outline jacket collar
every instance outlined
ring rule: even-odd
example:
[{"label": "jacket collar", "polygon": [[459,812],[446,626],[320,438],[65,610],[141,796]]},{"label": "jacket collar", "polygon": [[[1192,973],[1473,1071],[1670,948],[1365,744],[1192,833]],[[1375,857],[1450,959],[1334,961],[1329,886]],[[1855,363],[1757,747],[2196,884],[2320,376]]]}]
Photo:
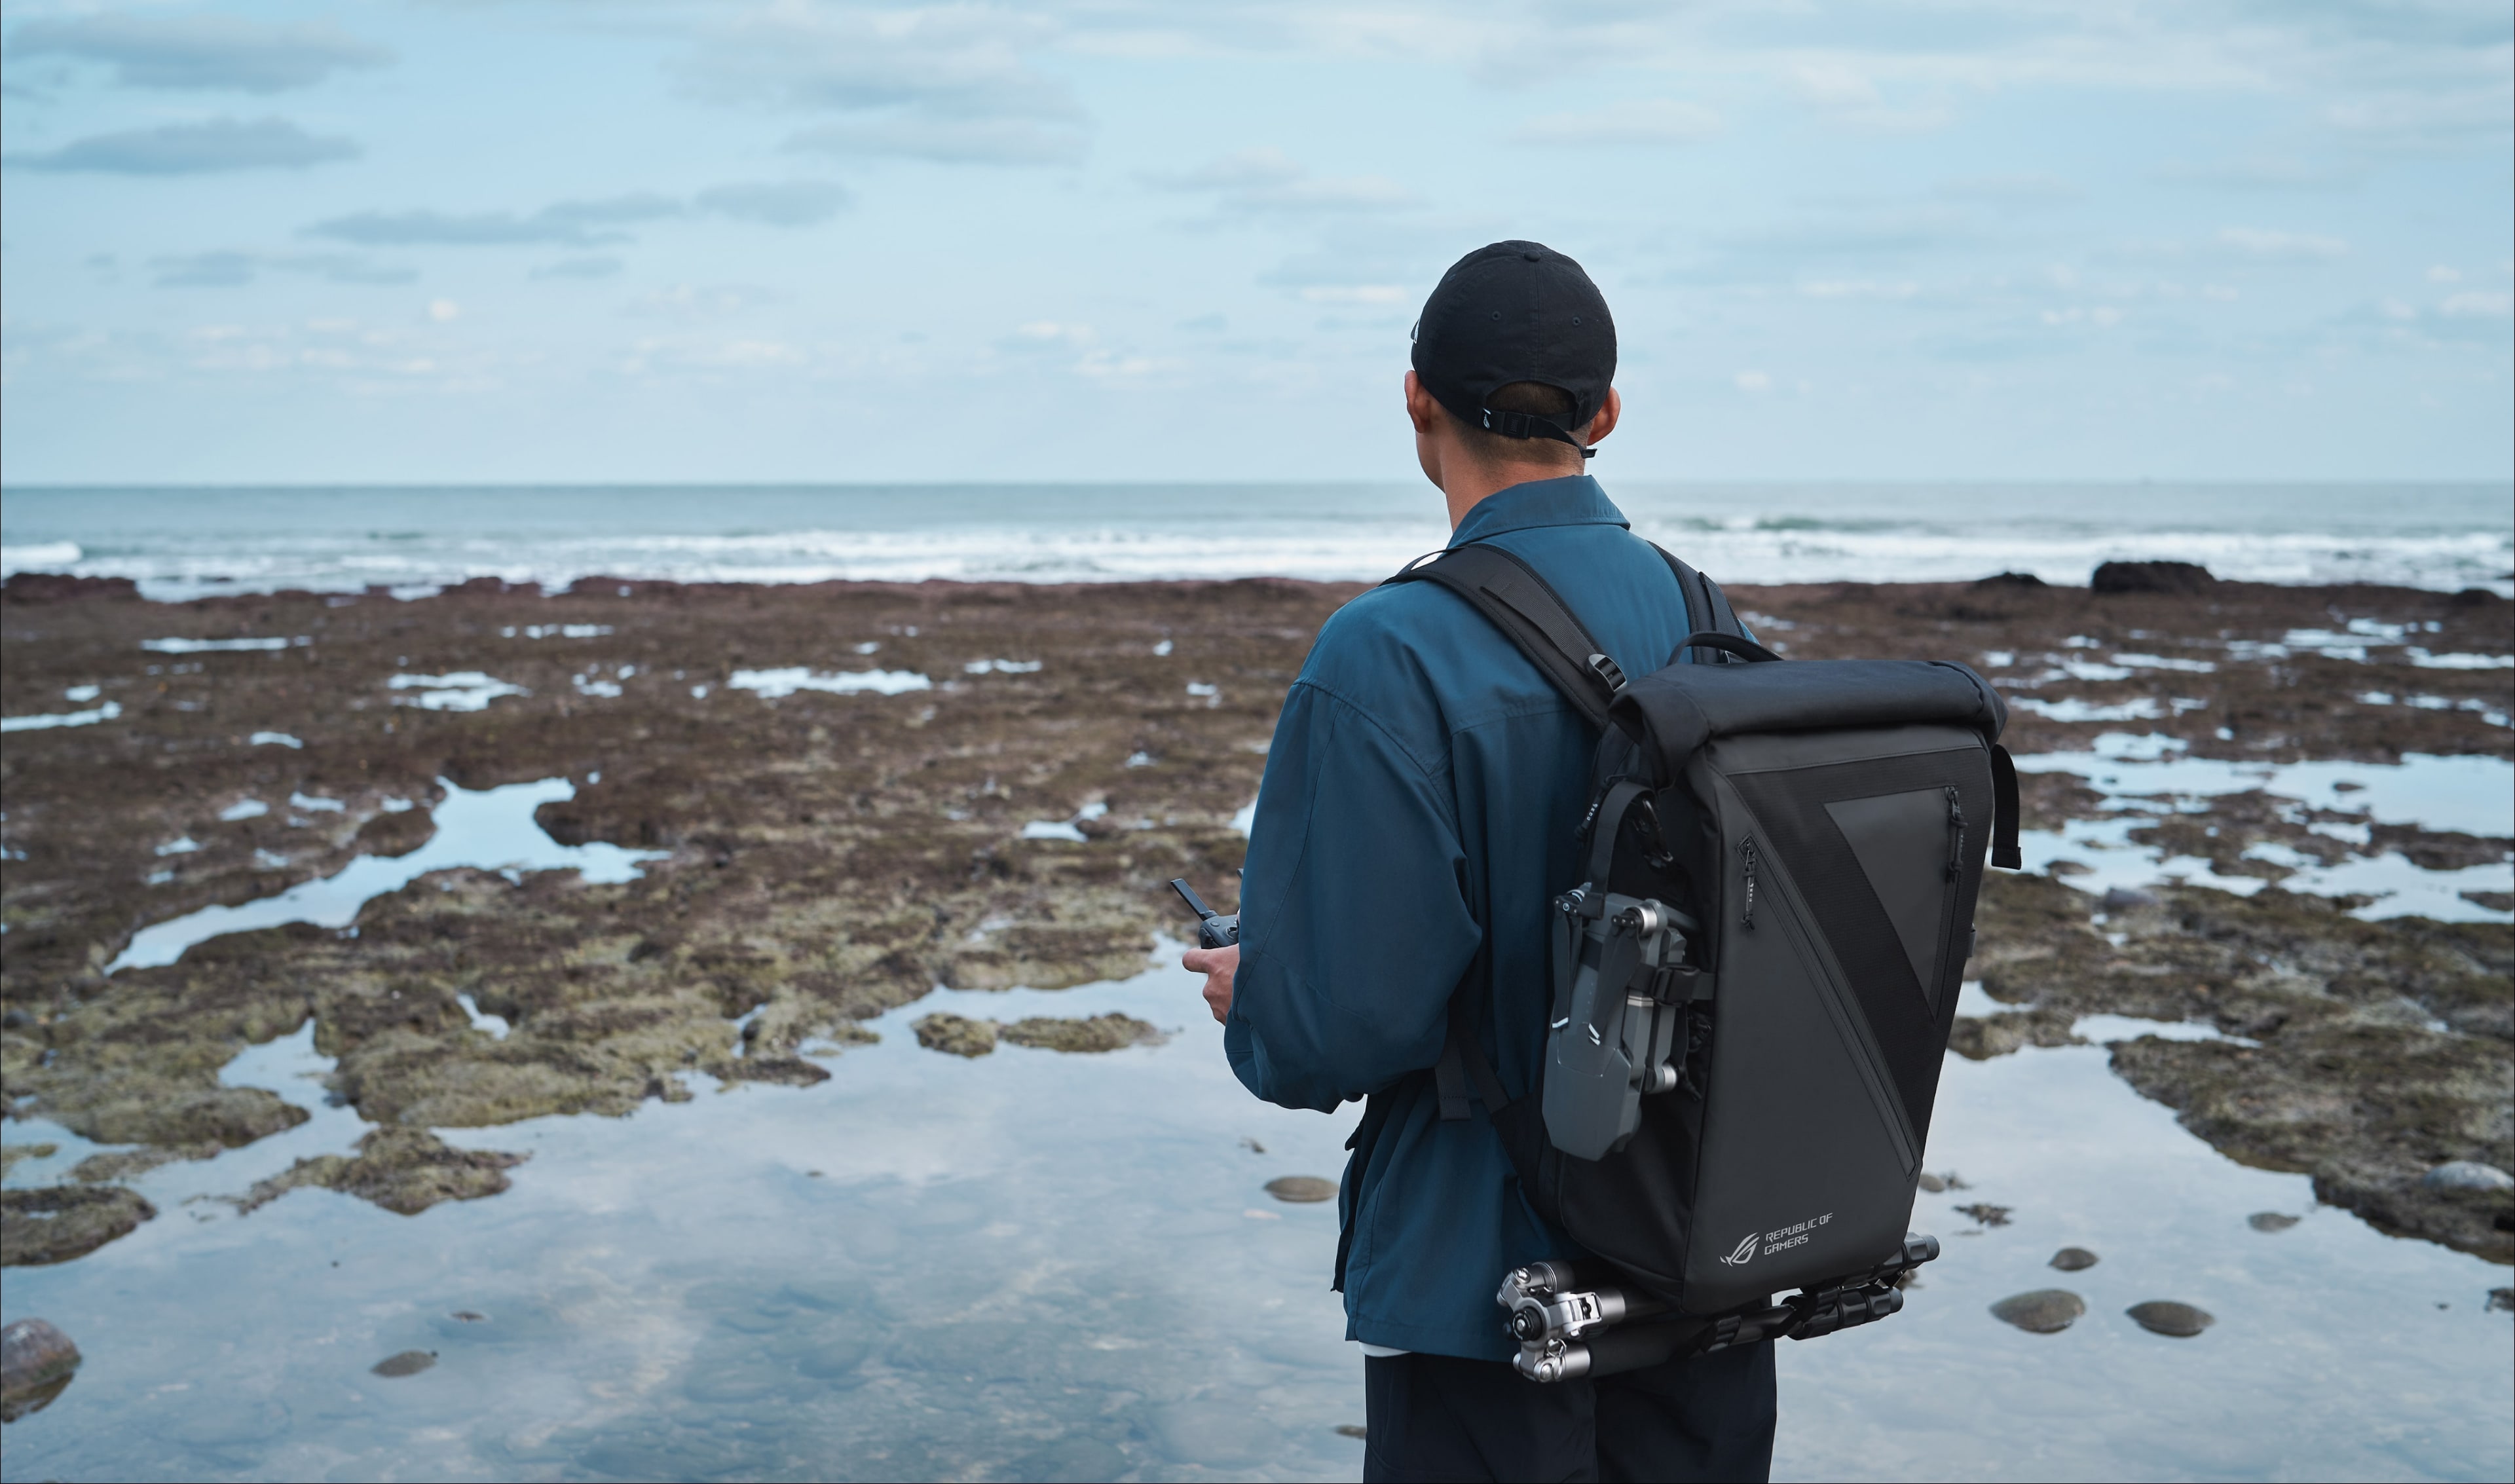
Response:
[{"label": "jacket collar", "polygon": [[1449,545],[1454,548],[1503,533],[1536,527],[1597,524],[1630,527],[1628,518],[1609,500],[1594,476],[1581,474],[1520,483],[1501,489],[1475,505],[1458,526]]}]

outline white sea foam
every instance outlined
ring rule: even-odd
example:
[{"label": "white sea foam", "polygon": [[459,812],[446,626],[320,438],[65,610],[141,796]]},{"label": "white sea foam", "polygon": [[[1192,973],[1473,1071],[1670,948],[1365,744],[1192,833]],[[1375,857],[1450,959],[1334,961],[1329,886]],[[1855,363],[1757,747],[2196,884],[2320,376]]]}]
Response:
[{"label": "white sea foam", "polygon": [[[142,640],[142,648],[150,652],[173,654],[187,654],[209,652],[270,651],[291,648],[291,640],[284,637],[241,638],[223,639],[205,639],[182,638],[161,638]],[[298,645],[310,644],[310,637],[300,637],[293,641]]]},{"label": "white sea foam", "polygon": [[392,677],[386,683],[392,690],[416,690],[418,694],[394,698],[397,704],[407,704],[433,711],[481,711],[496,697],[529,694],[526,688],[494,679],[481,672],[469,671],[435,675],[399,674]]},{"label": "white sea foam", "polygon": [[870,692],[888,695],[931,688],[930,678],[914,672],[878,670],[859,672],[819,673],[800,666],[765,670],[736,670],[727,682],[733,688],[754,690],[764,699],[776,699],[804,690],[845,693]]},{"label": "white sea foam", "polygon": [[[598,575],[705,583],[949,579],[1063,582],[1275,576],[1373,582],[1449,538],[1435,496],[1408,486],[1110,486],[623,490],[589,489],[255,492],[231,504],[197,491],[11,491],[8,551],[44,553],[44,568],[134,579],[155,598],[293,588],[339,592],[380,586],[406,597],[480,576],[561,588]],[[2287,583],[2363,582],[2445,589],[2481,586],[2515,595],[2515,541],[2503,486],[1678,486],[1607,478],[1608,490],[1641,532],[1731,583],[1967,580],[2006,569],[2078,585],[2104,559],[2197,560],[2223,578]]]},{"label": "white sea foam", "polygon": [[0,544],[0,576],[12,575],[20,571],[60,571],[74,568],[82,559],[84,553],[77,543],[69,541],[51,541],[22,545]]},{"label": "white sea foam", "polygon": [[97,707],[74,712],[31,715],[0,719],[0,733],[85,726],[116,719],[122,713],[118,702],[107,701]]}]

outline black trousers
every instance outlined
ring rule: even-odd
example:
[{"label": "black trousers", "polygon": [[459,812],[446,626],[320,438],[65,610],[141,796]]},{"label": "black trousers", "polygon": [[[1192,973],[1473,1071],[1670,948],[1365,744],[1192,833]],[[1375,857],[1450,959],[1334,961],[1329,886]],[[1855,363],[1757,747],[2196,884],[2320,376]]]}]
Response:
[{"label": "black trousers", "polygon": [[1606,1378],[1542,1384],[1526,1381],[1507,1364],[1417,1353],[1365,1359],[1367,1431],[1363,1478],[1370,1481],[1670,1481],[1768,1479],[1776,1422],[1776,1382],[1772,1345],[1768,1342],[1715,1352]]}]

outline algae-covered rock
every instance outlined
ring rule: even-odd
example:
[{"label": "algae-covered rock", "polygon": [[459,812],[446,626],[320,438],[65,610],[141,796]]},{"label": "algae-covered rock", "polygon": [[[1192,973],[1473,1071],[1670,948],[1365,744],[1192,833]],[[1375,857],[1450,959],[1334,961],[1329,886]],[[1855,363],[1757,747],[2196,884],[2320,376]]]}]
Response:
[{"label": "algae-covered rock", "polygon": [[307,1122],[309,1112],[260,1088],[170,1086],[148,1077],[76,1083],[65,1077],[41,1079],[34,1107],[45,1117],[93,1141],[107,1144],[144,1144],[171,1147],[209,1145],[235,1148]]},{"label": "algae-covered rock", "polygon": [[212,1158],[219,1152],[221,1145],[210,1144],[188,1149],[147,1148],[103,1152],[84,1159],[69,1171],[70,1179],[91,1184],[113,1183],[134,1178],[167,1164],[183,1160]]},{"label": "algae-covered rock", "polygon": [[39,1159],[48,1158],[58,1152],[58,1144],[45,1143],[0,1145],[0,1175],[4,1175],[21,1160],[31,1158]]},{"label": "algae-covered rock", "polygon": [[391,1128],[375,1130],[360,1139],[356,1157],[327,1155],[302,1159],[281,1175],[256,1183],[246,1195],[235,1200],[239,1214],[249,1213],[294,1188],[317,1186],[359,1197],[397,1214],[413,1216],[441,1201],[477,1199],[505,1191],[512,1182],[505,1172],[528,1158],[526,1154],[456,1149],[425,1130]]},{"label": "algae-covered rock", "polygon": [[2148,1037],[2114,1047],[2113,1066],[2140,1092],[2176,1109],[2184,1126],[2247,1165],[2310,1174],[2318,1199],[2352,1210],[2383,1227],[2424,1237],[2501,1261],[2515,1255],[2515,1232],[2500,1224],[2515,1209],[2515,1192],[2428,1185],[2423,1175],[2441,1162],[2503,1148],[2515,1131],[2506,1092],[2509,1074],[2502,1043],[2334,1016],[2249,1048],[2226,1042],[2172,1042]]},{"label": "algae-covered rock", "polygon": [[1066,1052],[1104,1052],[1133,1046],[1158,1044],[1166,1038],[1152,1024],[1114,1012],[1086,1018],[1051,1017],[1027,1017],[1001,1028],[1001,1040],[1024,1046]]},{"label": "algae-covered rock", "polygon": [[2037,1009],[2000,1012],[1987,1016],[1958,1016],[1953,1023],[1948,1048],[1973,1061],[2011,1053],[2026,1046],[2052,1047],[2081,1044],[2071,1030],[2076,1017],[2070,1013]]},{"label": "algae-covered rock", "polygon": [[915,1022],[912,1028],[921,1046],[928,1049],[971,1058],[991,1053],[997,1045],[998,1025],[992,1021],[936,1011]]},{"label": "algae-covered rock", "polygon": [[797,1056],[766,1055],[735,1058],[710,1067],[728,1082],[755,1082],[796,1087],[807,1087],[829,1080],[830,1073],[820,1066]]},{"label": "algae-covered rock", "polygon": [[0,1190],[0,1265],[42,1265],[75,1258],[126,1234],[156,1216],[155,1207],[136,1193],[117,1186],[60,1185],[27,1189]]},{"label": "algae-covered rock", "polygon": [[83,1358],[76,1344],[57,1327],[38,1317],[12,1322],[0,1331],[0,1423],[42,1410],[67,1387]]}]

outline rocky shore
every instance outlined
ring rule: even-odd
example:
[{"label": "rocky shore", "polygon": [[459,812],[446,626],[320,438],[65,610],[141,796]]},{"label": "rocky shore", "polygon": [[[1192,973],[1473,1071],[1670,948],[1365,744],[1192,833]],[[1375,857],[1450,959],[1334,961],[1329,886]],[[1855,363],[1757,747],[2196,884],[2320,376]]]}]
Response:
[{"label": "rocky shore", "polygon": [[[810,1084],[867,1019],[931,989],[1054,988],[1135,972],[1178,912],[1161,883],[1183,875],[1226,912],[1274,711],[1319,625],[1355,588],[1273,581],[1061,587],[960,584],[707,587],[593,579],[557,596],[482,581],[431,598],[293,594],[156,605],[119,583],[19,575],[0,594],[0,715],[64,721],[13,730],[0,761],[0,1109],[129,1149],[88,1161],[71,1184],[10,1193],[9,1260],[60,1260],[48,1224],[73,1210],[106,1238],[144,1218],[119,1183],[164,1158],[206,1159],[305,1120],[276,1094],[218,1080],[237,1051],[312,1025],[338,1099],[378,1127],[354,1156],[326,1156],[236,1197],[244,1210],[296,1184],[324,1184],[403,1212],[506,1189],[512,1156],[450,1149],[425,1133],[690,1097],[691,1077]],[[2361,922],[2338,903],[2279,888],[2304,867],[2395,854],[2427,869],[2505,860],[2505,838],[2348,822],[2255,792],[2141,808],[2131,838],[2268,885],[2251,897],[2188,886],[2103,908],[2053,875],[2000,880],[1984,911],[1980,977],[2014,1011],[1959,1025],[1958,1050],[1978,1055],[2062,1038],[2088,1012],[2210,1022],[2233,1041],[2125,1040],[2113,1052],[2123,1077],[2240,1160],[2313,1173],[2323,1196],[2391,1227],[2498,1257],[2515,1256],[2507,1194],[2426,1181],[2441,1163],[2515,1167],[2515,930],[2503,923]],[[2509,605],[2493,595],[2215,584],[2163,573],[2111,593],[2032,583],[1733,589],[1759,634],[1789,655],[1963,658],[2023,701],[2008,735],[2016,753],[2082,753],[2108,731],[2170,737],[2190,758],[2393,763],[2407,754],[2510,756]],[[605,886],[563,871],[439,870],[368,902],[350,928],[282,926],[208,939],[166,966],[109,969],[144,926],[257,899],[425,843],[446,785],[472,790],[556,778],[574,787],[534,816],[556,841],[659,851],[635,879]],[[2029,827],[2123,815],[2077,774],[2029,774]],[[1133,1044],[1135,1027],[1016,1021],[1003,1039],[1071,1051]],[[965,1020],[952,1051],[999,1028]]]}]

